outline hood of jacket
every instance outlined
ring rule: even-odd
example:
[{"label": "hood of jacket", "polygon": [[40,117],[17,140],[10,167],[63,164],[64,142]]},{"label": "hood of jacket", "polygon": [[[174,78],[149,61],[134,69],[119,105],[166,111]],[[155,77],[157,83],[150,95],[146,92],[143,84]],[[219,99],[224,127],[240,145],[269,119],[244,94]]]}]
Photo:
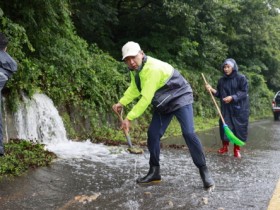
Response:
[{"label": "hood of jacket", "polygon": [[221,67],[222,72],[224,67],[224,66],[227,62],[228,61],[232,62],[234,64],[233,71],[234,71],[238,72],[238,68],[237,64],[235,60],[231,58],[227,58],[229,59],[226,59],[223,63]]},{"label": "hood of jacket", "polygon": [[[238,70],[238,66],[235,60],[231,58],[227,58],[229,59],[226,59],[223,63],[221,67],[221,69],[225,78],[231,78],[235,77],[236,73],[237,75]],[[224,65],[227,64],[228,61],[234,64],[233,68],[233,72],[229,75],[227,75],[225,74],[223,68],[224,70]]]}]

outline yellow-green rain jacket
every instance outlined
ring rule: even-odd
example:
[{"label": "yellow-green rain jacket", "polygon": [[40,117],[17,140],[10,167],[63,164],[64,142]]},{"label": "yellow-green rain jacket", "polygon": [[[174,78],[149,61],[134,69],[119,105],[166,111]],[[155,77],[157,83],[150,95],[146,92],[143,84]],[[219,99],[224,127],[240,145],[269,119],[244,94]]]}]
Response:
[{"label": "yellow-green rain jacket", "polygon": [[[119,102],[125,106],[130,103],[135,99],[140,96],[141,96],[139,100],[136,104],[131,110],[126,117],[130,120],[133,120],[142,115],[143,113],[152,102],[156,110],[162,113],[168,113],[193,102],[193,98],[191,86],[189,84],[179,72],[173,68],[170,64],[151,57],[147,55],[146,60],[143,64],[142,69],[135,71],[130,72],[131,81],[130,85]],[[138,72],[140,80],[140,91],[138,88],[135,80],[135,76]]]}]

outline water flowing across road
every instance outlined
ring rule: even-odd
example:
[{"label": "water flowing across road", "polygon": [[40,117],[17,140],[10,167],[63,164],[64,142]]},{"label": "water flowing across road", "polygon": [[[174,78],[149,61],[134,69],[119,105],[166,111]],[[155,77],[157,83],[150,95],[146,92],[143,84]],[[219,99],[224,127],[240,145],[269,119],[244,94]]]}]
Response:
[{"label": "water flowing across road", "polygon": [[[221,156],[216,152],[220,144],[218,130],[214,129],[198,134],[204,147],[208,165],[216,182],[216,189],[212,192],[205,191],[202,187],[202,183],[197,170],[192,161],[187,148],[177,149],[163,148],[161,154],[161,172],[163,181],[155,185],[137,185],[135,181],[137,177],[147,173],[149,156],[147,150],[141,156],[128,153],[125,146],[121,147],[111,147],[100,144],[93,144],[89,141],[76,142],[65,139],[52,141],[47,138],[47,148],[57,154],[58,158],[51,166],[29,171],[26,175],[9,180],[0,181],[0,203],[1,209],[67,209],[71,210],[84,209],[123,209],[135,210],[150,209],[208,209],[243,210],[267,209],[270,200],[280,175],[280,142],[279,138],[280,132],[280,122],[270,119],[250,124],[248,144],[242,150],[242,159],[233,158],[232,145],[229,154]],[[163,144],[184,144],[183,138],[163,139]],[[26,115],[22,114],[20,119],[27,119]],[[22,113],[29,113],[25,109]],[[33,133],[32,136],[41,136]]]}]

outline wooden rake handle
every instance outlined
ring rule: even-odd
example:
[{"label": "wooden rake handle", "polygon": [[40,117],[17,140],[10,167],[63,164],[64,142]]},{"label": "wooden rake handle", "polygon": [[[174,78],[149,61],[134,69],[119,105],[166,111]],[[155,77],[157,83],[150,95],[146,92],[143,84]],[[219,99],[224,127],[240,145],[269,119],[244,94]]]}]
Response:
[{"label": "wooden rake handle", "polygon": [[[129,134],[127,130],[123,129],[122,129],[124,133],[128,143],[129,147],[132,147],[131,139]],[[114,110],[114,111],[117,115],[121,123],[123,122],[123,116],[122,118],[123,113],[123,109],[122,108],[121,113],[118,112]]]},{"label": "wooden rake handle", "polygon": [[[224,125],[225,123],[225,121],[223,117],[219,107],[211,91],[212,90],[208,90],[208,92],[209,92],[214,103],[218,112],[223,123]],[[205,84],[209,84],[208,83],[205,78],[203,73],[201,73],[202,76],[205,83]]]},{"label": "wooden rake handle", "polygon": [[[119,112],[114,110],[114,111],[117,115],[119,119],[119,120],[122,124],[123,120],[123,116],[122,118],[123,113],[123,109],[122,109],[120,114]],[[125,135],[128,135],[128,132],[126,130],[122,129],[124,131]]]}]

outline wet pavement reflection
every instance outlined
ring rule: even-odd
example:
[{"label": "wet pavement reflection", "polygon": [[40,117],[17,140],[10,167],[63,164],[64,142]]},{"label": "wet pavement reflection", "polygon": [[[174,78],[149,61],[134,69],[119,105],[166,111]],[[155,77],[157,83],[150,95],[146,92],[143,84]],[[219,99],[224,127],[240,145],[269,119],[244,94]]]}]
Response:
[{"label": "wet pavement reflection", "polygon": [[[0,185],[0,209],[45,209],[73,210],[86,209],[129,209],[134,210],[151,209],[215,209],[234,210],[267,209],[271,197],[280,175],[280,128],[280,121],[275,122],[269,119],[251,124],[249,130],[249,139],[247,144],[241,151],[242,159],[233,158],[233,145],[230,146],[230,152],[226,155],[218,155],[217,150],[220,146],[219,134],[217,129],[210,130],[199,134],[202,143],[205,151],[208,166],[211,171],[216,184],[215,190],[211,192],[204,190],[197,168],[193,164],[188,149],[177,149],[163,148],[161,152],[161,168],[162,182],[152,185],[136,185],[135,179],[147,173],[149,156],[146,147],[144,155],[136,155],[125,152],[125,148],[98,146],[96,150],[101,151],[92,156],[84,152],[78,156],[66,156],[62,154],[51,166],[33,170],[22,176],[9,180],[1,180]],[[163,144],[184,144],[183,138],[179,137],[171,139],[163,139]]]}]

